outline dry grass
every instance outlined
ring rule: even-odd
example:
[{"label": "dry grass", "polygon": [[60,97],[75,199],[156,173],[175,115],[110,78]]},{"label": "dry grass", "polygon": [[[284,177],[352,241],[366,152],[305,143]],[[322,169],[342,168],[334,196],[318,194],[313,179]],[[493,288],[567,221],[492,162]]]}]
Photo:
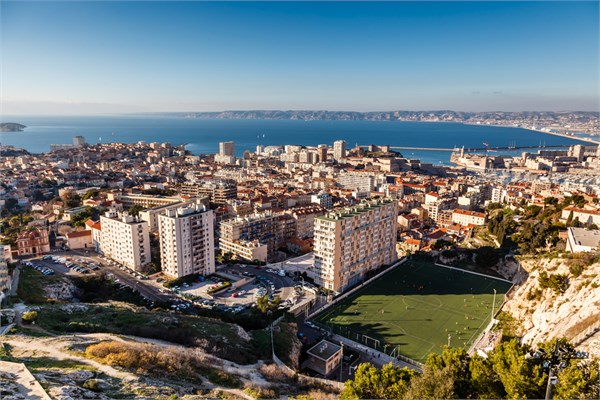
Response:
[{"label": "dry grass", "polygon": [[268,380],[272,382],[285,383],[294,383],[294,375],[288,371],[280,367],[275,364],[262,364],[259,369],[260,373]]}]

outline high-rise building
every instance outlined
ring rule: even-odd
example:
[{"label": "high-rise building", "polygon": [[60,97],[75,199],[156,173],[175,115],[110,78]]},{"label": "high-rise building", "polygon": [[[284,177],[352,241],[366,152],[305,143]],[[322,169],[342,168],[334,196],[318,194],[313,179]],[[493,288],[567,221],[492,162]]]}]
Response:
[{"label": "high-rise building", "polygon": [[333,158],[337,161],[339,161],[346,157],[346,142],[343,140],[338,140],[333,143]]},{"label": "high-rise building", "polygon": [[133,270],[139,271],[151,261],[148,222],[140,220],[130,215],[126,212],[118,212],[111,210],[104,215],[100,217],[101,233],[101,248],[104,255],[109,258]]},{"label": "high-rise building", "polygon": [[229,141],[227,142],[219,142],[219,153],[215,155],[215,162],[222,164],[235,164],[235,158],[234,141]]},{"label": "high-rise building", "polygon": [[397,261],[396,244],[398,206],[396,201],[386,199],[365,202],[315,218],[314,251],[315,282],[322,287],[340,293],[362,282],[365,278],[367,273],[384,265],[390,265]]},{"label": "high-rise building", "polygon": [[327,145],[321,144],[317,147],[318,162],[320,163],[324,163],[327,161],[327,157],[328,149]]},{"label": "high-rise building", "polygon": [[73,146],[78,147],[82,147],[86,145],[87,144],[84,137],[82,136],[74,136],[73,139]]},{"label": "high-rise building", "polygon": [[158,216],[161,260],[162,271],[166,274],[177,278],[195,273],[205,275],[215,273],[214,240],[214,215],[212,210],[207,209],[205,205],[197,202],[177,209],[170,209]]},{"label": "high-rise building", "polygon": [[234,156],[235,154],[234,147],[234,143],[233,141],[230,141],[226,142],[220,142],[219,145],[219,155],[224,156]]}]

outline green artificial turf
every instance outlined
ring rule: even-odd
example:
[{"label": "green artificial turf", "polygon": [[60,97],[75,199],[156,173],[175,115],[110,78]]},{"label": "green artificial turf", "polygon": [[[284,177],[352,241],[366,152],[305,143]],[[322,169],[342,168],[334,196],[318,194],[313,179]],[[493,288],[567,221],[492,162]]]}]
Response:
[{"label": "green artificial turf", "polygon": [[424,362],[430,352],[439,353],[448,342],[449,334],[451,346],[468,348],[490,322],[494,294],[493,289],[497,290],[495,310],[503,303],[505,293],[510,289],[511,284],[500,280],[437,266],[432,263],[417,261],[410,261],[398,267],[336,305],[329,308],[314,319],[316,323],[336,333],[389,354],[396,348],[398,353],[417,361]]}]

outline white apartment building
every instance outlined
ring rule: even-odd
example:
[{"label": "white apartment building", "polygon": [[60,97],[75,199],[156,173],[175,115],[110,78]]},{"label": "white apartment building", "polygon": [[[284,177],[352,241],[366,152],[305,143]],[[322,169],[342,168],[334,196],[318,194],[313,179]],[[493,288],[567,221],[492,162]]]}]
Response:
[{"label": "white apartment building", "polygon": [[176,209],[168,209],[162,214],[158,215],[158,221],[162,270],[166,274],[176,278],[192,274],[208,275],[215,272],[214,239],[214,212],[198,202]]},{"label": "white apartment building", "polygon": [[390,265],[397,261],[396,244],[398,206],[396,201],[386,199],[366,202],[321,216],[315,219],[314,252],[315,282],[324,288],[338,292],[342,292],[364,280],[368,271],[375,269],[384,265]]},{"label": "white apartment building", "polygon": [[101,248],[104,255],[109,258],[133,270],[139,271],[151,261],[148,222],[141,221],[125,212],[119,213],[112,210],[100,217],[101,233]]},{"label": "white apartment building", "polygon": [[464,226],[473,225],[479,226],[481,225],[485,225],[486,217],[485,213],[476,212],[467,210],[457,209],[452,213],[452,223],[459,224]]},{"label": "white apartment building", "polygon": [[215,155],[215,162],[222,164],[235,164],[235,155],[234,144],[233,140],[228,142],[219,142],[219,153]]},{"label": "white apartment building", "polygon": [[364,192],[370,192],[374,190],[375,184],[375,177],[371,174],[355,174],[351,174],[339,175],[337,179],[338,184],[342,187],[348,189]]},{"label": "white apartment building", "polygon": [[340,161],[342,159],[346,157],[346,142],[343,140],[338,140],[333,143],[333,157],[336,161]]}]

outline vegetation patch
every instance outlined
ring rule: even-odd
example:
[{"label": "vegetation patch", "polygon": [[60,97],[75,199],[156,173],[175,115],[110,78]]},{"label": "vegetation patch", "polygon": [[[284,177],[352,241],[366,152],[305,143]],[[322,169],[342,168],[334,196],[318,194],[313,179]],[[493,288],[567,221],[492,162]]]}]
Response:
[{"label": "vegetation patch", "polygon": [[49,331],[56,333],[76,332],[93,333],[106,333],[123,334],[162,340],[187,346],[197,346],[219,357],[243,364],[254,363],[259,359],[268,356],[268,349],[253,342],[247,342],[238,335],[238,328],[234,325],[214,319],[196,316],[175,314],[167,312],[155,311],[151,312],[141,308],[114,305],[91,305],[80,308],[72,308],[67,311],[61,306],[45,306],[40,312],[38,318],[38,325]]}]

